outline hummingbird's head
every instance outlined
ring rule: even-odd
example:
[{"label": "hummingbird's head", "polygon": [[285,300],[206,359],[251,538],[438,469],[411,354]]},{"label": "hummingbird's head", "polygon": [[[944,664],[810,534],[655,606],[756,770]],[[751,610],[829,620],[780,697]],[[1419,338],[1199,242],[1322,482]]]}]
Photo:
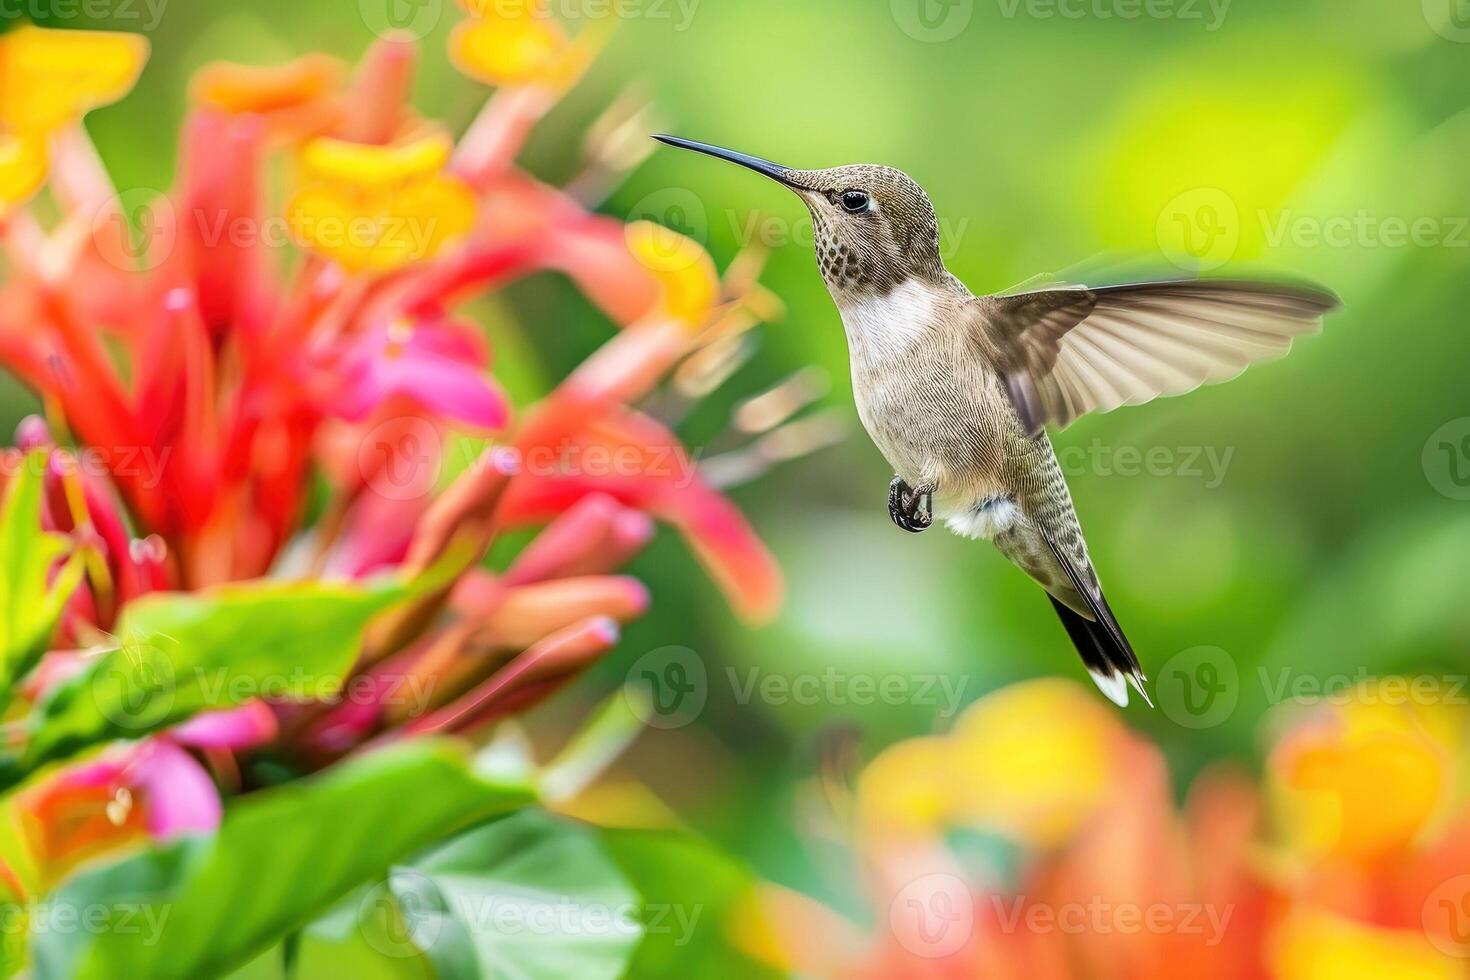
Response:
[{"label": "hummingbird's head", "polygon": [[871,294],[883,295],[911,278],[939,284],[947,275],[939,250],[938,221],[927,195],[917,183],[896,168],[874,165],[852,165],[819,170],[794,170],[760,158],[698,142],[660,135],[654,138],[673,146],[707,154],[750,168],[788,187],[805,201],[813,219],[815,252],[821,272],[835,299]]}]

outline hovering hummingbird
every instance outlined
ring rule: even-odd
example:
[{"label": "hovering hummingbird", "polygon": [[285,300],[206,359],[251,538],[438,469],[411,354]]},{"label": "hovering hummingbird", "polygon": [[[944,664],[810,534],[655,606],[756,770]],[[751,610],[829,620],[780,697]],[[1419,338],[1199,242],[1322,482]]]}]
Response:
[{"label": "hovering hummingbird", "polygon": [[901,170],[871,164],[802,171],[709,144],[659,134],[657,140],[745,166],[792,189],[811,210],[819,268],[845,325],[857,411],[866,430],[895,472],[888,494],[889,515],[900,528],[918,533],[940,518],[957,535],[988,540],[1044,589],[1099,690],[1120,706],[1127,706],[1129,682],[1150,705],[1138,659],[1104,597],[1045,424],[1064,427],[1086,412],[1137,404],[1233,377],[1255,360],[1285,353],[1294,337],[1319,330],[1322,316],[1337,306],[1336,296],[1318,287],[1232,280],[1171,280],[1093,287],[1067,285],[994,295],[975,295],[947,270],[940,254],[937,216],[924,190]]}]

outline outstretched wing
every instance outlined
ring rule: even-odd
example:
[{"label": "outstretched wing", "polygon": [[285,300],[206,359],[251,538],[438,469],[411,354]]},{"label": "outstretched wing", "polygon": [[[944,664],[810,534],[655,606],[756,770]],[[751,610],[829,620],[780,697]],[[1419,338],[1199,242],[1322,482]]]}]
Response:
[{"label": "outstretched wing", "polygon": [[1034,436],[1047,422],[1062,428],[1084,413],[1141,403],[1233,377],[1254,361],[1285,354],[1294,337],[1320,329],[1322,315],[1339,305],[1336,296],[1317,287],[1233,280],[1195,279],[1097,287],[1069,286],[976,298],[978,318],[1024,427]]}]

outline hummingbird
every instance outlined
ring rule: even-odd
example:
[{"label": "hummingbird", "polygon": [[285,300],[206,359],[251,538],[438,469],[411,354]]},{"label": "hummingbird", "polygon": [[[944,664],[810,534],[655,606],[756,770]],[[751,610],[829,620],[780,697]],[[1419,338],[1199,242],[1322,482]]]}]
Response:
[{"label": "hummingbird", "polygon": [[845,328],[857,412],[865,430],[895,472],[888,490],[889,517],[904,531],[921,532],[938,519],[960,536],[987,540],[1042,587],[1100,692],[1123,708],[1130,683],[1151,706],[1139,660],[1104,596],[1046,426],[1065,427],[1082,414],[1140,403],[1234,377],[1253,361],[1284,354],[1295,337],[1320,330],[1322,316],[1339,305],[1333,293],[1313,285],[1225,279],[1165,279],[1088,287],[1071,283],[986,295],[975,295],[947,269],[941,255],[937,215],[925,191],[900,169],[865,164],[804,171],[706,143],[657,134],[658,141],[737,164],[779,182],[799,196],[811,213],[819,269]]}]

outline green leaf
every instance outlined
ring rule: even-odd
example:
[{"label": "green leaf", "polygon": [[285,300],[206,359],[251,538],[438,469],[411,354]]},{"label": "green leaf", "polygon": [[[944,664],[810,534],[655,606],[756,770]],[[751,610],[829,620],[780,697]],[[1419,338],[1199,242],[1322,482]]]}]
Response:
[{"label": "green leaf", "polygon": [[223,586],[196,593],[161,593],[131,602],[118,628],[120,646],[91,662],[86,669],[57,687],[24,721],[27,740],[19,752],[0,756],[0,788],[11,786],[37,767],[113,738],[135,738],[181,721],[201,710],[228,707],[263,695],[277,699],[323,699],[335,696],[359,653],[363,630],[374,615],[409,593],[409,587],[392,580],[362,584],[260,581]]},{"label": "green leaf", "polygon": [[637,894],[605,852],[596,829],[530,809],[471,830],[390,873],[388,883],[407,928],[400,940],[426,952],[440,980],[466,980],[496,977],[553,978],[576,977],[580,980],[609,980],[621,976],[642,935]]},{"label": "green leaf", "polygon": [[41,513],[45,452],[37,451],[26,456],[0,507],[0,709],[9,702],[14,683],[35,665],[43,653],[67,600],[80,582],[83,569],[80,553],[73,554],[54,577],[50,574],[54,564],[66,555],[72,544],[66,536],[41,530]]},{"label": "green leaf", "polygon": [[[252,794],[230,804],[217,834],[183,840],[77,874],[46,900],[51,909],[110,911],[115,928],[54,930],[33,935],[34,975],[38,978],[159,978],[218,976],[243,965],[328,908],[335,901],[445,833],[529,803],[534,795],[526,785],[492,781],[471,770],[458,744],[421,739],[356,758],[300,783]],[[120,914],[131,911],[128,930],[121,927]]]},{"label": "green leaf", "polygon": [[698,977],[702,980],[758,980],[786,976],[738,949],[731,942],[730,920],[737,904],[745,900],[754,882],[749,870],[708,842],[688,834],[666,831],[605,829],[598,832],[605,850],[638,891],[644,936],[625,977]]}]

